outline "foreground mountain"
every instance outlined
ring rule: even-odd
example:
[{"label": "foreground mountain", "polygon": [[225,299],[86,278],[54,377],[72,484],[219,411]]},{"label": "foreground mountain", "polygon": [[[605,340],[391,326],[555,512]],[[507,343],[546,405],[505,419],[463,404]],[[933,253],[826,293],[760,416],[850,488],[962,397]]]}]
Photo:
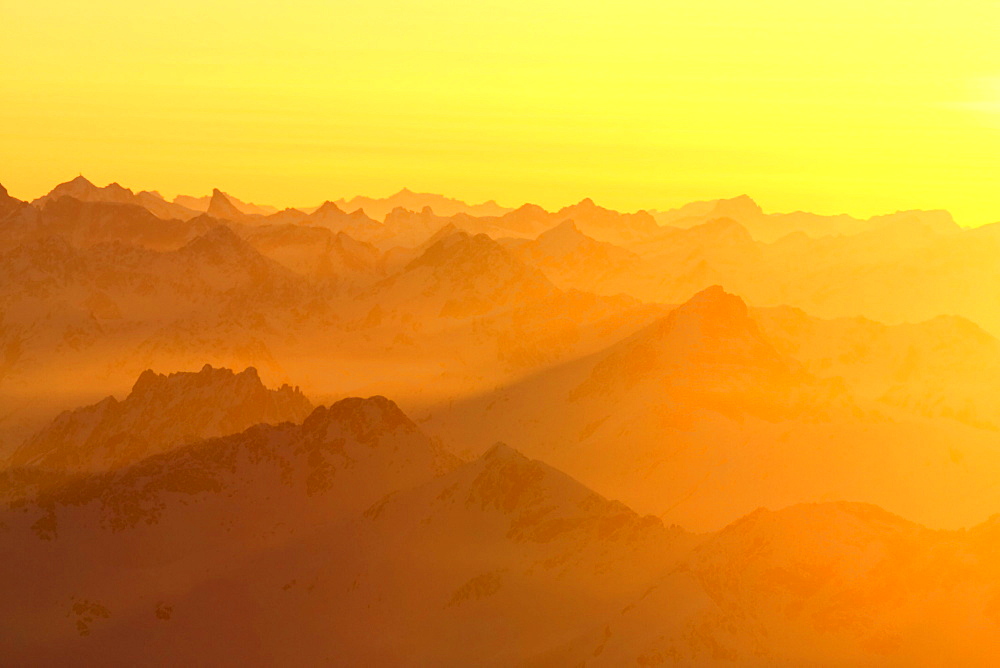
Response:
[{"label": "foreground mountain", "polygon": [[3,656],[18,663],[89,662],[176,664],[194,661],[314,665],[332,660],[344,663],[482,663],[501,666],[557,645],[636,597],[693,539],[600,496],[559,472],[499,444],[477,460],[461,465],[431,442],[390,400],[375,398],[346,400],[314,411],[301,425],[256,426],[243,433],[175,449],[114,472],[82,477],[0,513],[0,557],[8,566],[0,576],[5,593],[0,613],[6,633],[0,639]]},{"label": "foreground mountain", "polygon": [[348,399],[312,412],[301,424],[258,425],[245,432],[177,448],[116,471],[72,479],[0,511],[0,582],[6,595],[0,601],[0,652],[17,666],[92,663],[176,665],[192,662],[315,665],[334,662],[352,665],[610,665],[797,664],[989,665],[1000,626],[995,610],[999,533],[994,519],[967,531],[933,531],[873,506],[851,503],[802,504],[776,511],[758,510],[709,535],[693,536],[601,496],[559,471],[499,443],[465,464],[446,453],[386,398]]},{"label": "foreground mountain", "polygon": [[[642,518],[619,503],[608,501],[570,478],[499,443],[481,457],[433,481],[392,496],[368,510],[357,526],[358,554],[318,581],[343,592],[326,607],[333,626],[331,644],[344,662],[356,665],[385,663],[510,665],[601,619],[601,615],[637,595],[671,558],[692,541],[679,530],[667,530],[654,518]],[[310,621],[317,636],[330,627],[318,619]]]},{"label": "foreground mountain", "polygon": [[723,529],[674,565],[660,581],[582,638],[574,639],[561,651],[540,655],[537,665],[890,665],[933,666],[945,664],[983,666],[992,664],[1000,622],[996,613],[997,565],[993,555],[999,535],[994,520],[964,532],[934,532],[874,507],[860,504],[804,504],[776,512],[758,511]]}]

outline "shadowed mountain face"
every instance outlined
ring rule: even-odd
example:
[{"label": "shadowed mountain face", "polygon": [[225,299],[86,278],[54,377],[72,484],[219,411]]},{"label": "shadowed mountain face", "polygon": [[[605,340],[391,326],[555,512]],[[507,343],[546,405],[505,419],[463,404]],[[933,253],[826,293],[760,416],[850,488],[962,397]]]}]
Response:
[{"label": "shadowed mountain face", "polygon": [[693,203],[673,211],[621,213],[584,201],[552,212],[528,203],[515,209],[410,192],[284,210],[244,202],[223,192],[169,202],[157,193],[94,185],[80,176],[28,204],[0,189],[0,655],[4,665],[993,665],[996,654],[998,583],[999,512],[1000,328],[994,296],[1000,238],[993,226],[964,231],[943,211],[908,211],[870,218],[765,213],[749,196]]},{"label": "shadowed mountain face", "polygon": [[691,385],[706,387],[706,381],[715,382],[745,374],[753,377],[753,382],[759,384],[770,378],[779,379],[792,377],[790,365],[764,338],[750,317],[746,304],[738,297],[727,293],[719,286],[712,286],[694,296],[689,300],[615,350],[594,368],[591,378],[581,391],[602,391],[602,387],[591,388],[588,383],[596,383],[599,387],[609,383],[623,383],[630,386],[658,374],[671,383],[684,384],[692,375]]},{"label": "shadowed mountain face", "polygon": [[4,219],[15,215],[27,206],[27,203],[10,196],[4,187],[0,184],[0,222]]},{"label": "shadowed mountain face", "polygon": [[[806,364],[792,356],[794,333],[786,332],[779,348],[765,333],[742,300],[716,287],[707,289],[637,333],[599,353],[561,365],[472,399],[436,409],[426,427],[446,440],[469,443],[473,453],[489,447],[484,435],[519,443],[524,451],[550,462],[595,488],[604,490],[635,508],[696,530],[712,530],[760,506],[780,508],[797,502],[848,498],[877,504],[936,527],[964,527],[990,515],[1000,499],[992,490],[991,474],[999,467],[994,433],[954,419],[933,419],[903,403],[873,400],[858,377],[847,381],[805,355]],[[875,473],[891,469],[892,477]]]}]

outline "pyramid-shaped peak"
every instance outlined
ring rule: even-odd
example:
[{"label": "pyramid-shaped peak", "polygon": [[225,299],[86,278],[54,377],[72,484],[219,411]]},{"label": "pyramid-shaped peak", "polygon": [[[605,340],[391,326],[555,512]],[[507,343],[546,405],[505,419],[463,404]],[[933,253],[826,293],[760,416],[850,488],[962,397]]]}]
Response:
[{"label": "pyramid-shaped peak", "polygon": [[711,314],[713,317],[722,316],[729,318],[749,318],[749,311],[747,305],[739,296],[729,293],[720,285],[713,285],[698,292],[687,301],[676,309],[675,313],[685,313],[702,312]]},{"label": "pyramid-shaped peak", "polygon": [[548,212],[542,207],[536,204],[530,203],[525,203],[509,214],[508,215],[516,214],[519,215],[543,215]]},{"label": "pyramid-shaped peak", "polygon": [[572,218],[567,219],[541,233],[538,237],[539,239],[566,238],[575,238],[588,236],[583,233]]},{"label": "pyramid-shaped peak", "polygon": [[497,442],[492,446],[482,455],[481,459],[488,462],[505,461],[509,461],[513,460],[520,461],[526,461],[527,459],[522,453],[502,442]]},{"label": "pyramid-shaped peak", "polygon": [[88,199],[95,196],[101,189],[81,175],[69,181],[58,184],[46,195],[38,200],[51,200],[63,196],[67,196],[74,197],[78,199]]},{"label": "pyramid-shaped peak", "polygon": [[720,285],[712,285],[696,294],[652,327],[653,338],[664,343],[677,358],[696,363],[724,364],[789,369],[787,363],[764,337],[744,301],[739,296],[726,292]]},{"label": "pyramid-shaped peak", "polygon": [[582,233],[579,229],[574,220],[570,219],[569,218],[543,233],[543,235],[549,235],[553,234],[560,235],[581,235]]},{"label": "pyramid-shaped peak", "polygon": [[313,215],[336,214],[340,215],[344,213],[342,209],[334,202],[326,200],[313,212]]},{"label": "pyramid-shaped peak", "polygon": [[688,229],[698,231],[702,233],[718,233],[727,232],[739,234],[744,233],[748,234],[744,225],[732,217],[728,216],[717,216],[711,218],[705,222],[693,226]]},{"label": "pyramid-shaped peak", "polygon": [[152,369],[147,369],[142,372],[133,386],[130,395],[137,394],[141,394],[153,387],[166,377],[153,371]]},{"label": "pyramid-shaped peak", "polygon": [[468,234],[450,222],[449,222],[432,235],[417,248],[421,249],[425,249],[430,247],[440,241],[461,233],[467,236]]},{"label": "pyramid-shaped peak", "polygon": [[589,241],[590,237],[583,233],[572,219],[568,219],[541,233],[536,239],[536,243],[552,250],[559,248],[566,250],[570,250],[580,244]]},{"label": "pyramid-shaped peak", "polygon": [[234,220],[242,218],[243,214],[222,191],[217,188],[212,191],[212,195],[207,212],[210,215],[220,218]]},{"label": "pyramid-shaped peak", "polygon": [[218,224],[192,240],[184,247],[192,249],[206,248],[235,247],[242,248],[244,243],[240,238],[228,225]]},{"label": "pyramid-shaped peak", "polygon": [[242,269],[250,268],[247,263],[260,261],[264,259],[250,244],[241,238],[229,227],[223,224],[218,224],[191,240],[178,251],[183,256],[192,257],[217,265],[229,263],[242,263]]},{"label": "pyramid-shaped peak", "polygon": [[582,218],[579,222],[584,223],[591,218],[602,218],[610,216],[616,217],[620,215],[618,212],[601,206],[595,203],[592,199],[588,197],[575,204],[564,207],[557,212],[557,215],[563,216],[572,215],[578,215]]}]

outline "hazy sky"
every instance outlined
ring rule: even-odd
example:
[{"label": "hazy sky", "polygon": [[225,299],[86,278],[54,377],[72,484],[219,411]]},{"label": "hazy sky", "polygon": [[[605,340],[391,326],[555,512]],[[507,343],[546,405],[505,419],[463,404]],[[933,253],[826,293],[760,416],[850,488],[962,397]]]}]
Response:
[{"label": "hazy sky", "polygon": [[1000,220],[1000,3],[995,0],[843,0],[821,3],[798,0],[600,1],[579,0],[283,2],[163,0],[0,1],[4,25],[0,46],[0,180],[16,197],[33,198],[81,172],[100,185],[114,180],[132,188],[203,194],[216,186],[243,198],[280,205],[307,205],[349,194],[384,195],[404,187],[511,205],[532,201],[553,208],[588,196],[615,209],[665,208],[691,200],[749,194],[770,211],[802,209],[863,215],[907,208],[948,208],[967,226]]}]

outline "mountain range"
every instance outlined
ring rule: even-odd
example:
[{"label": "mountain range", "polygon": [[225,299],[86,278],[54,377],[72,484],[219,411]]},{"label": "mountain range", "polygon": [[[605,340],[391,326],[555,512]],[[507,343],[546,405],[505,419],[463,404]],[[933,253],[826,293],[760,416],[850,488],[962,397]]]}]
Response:
[{"label": "mountain range", "polygon": [[0,565],[0,656],[10,665],[991,665],[998,628],[996,569],[1000,410],[1000,320],[993,295],[1000,241],[996,226],[961,229],[946,211],[904,211],[870,218],[766,212],[748,196],[691,203],[673,210],[613,211],[587,199],[551,212],[532,203],[513,208],[403,190],[386,198],[353,197],[293,209],[248,203],[217,188],[199,198],[95,185],[80,176],[29,203],[0,190]]}]

